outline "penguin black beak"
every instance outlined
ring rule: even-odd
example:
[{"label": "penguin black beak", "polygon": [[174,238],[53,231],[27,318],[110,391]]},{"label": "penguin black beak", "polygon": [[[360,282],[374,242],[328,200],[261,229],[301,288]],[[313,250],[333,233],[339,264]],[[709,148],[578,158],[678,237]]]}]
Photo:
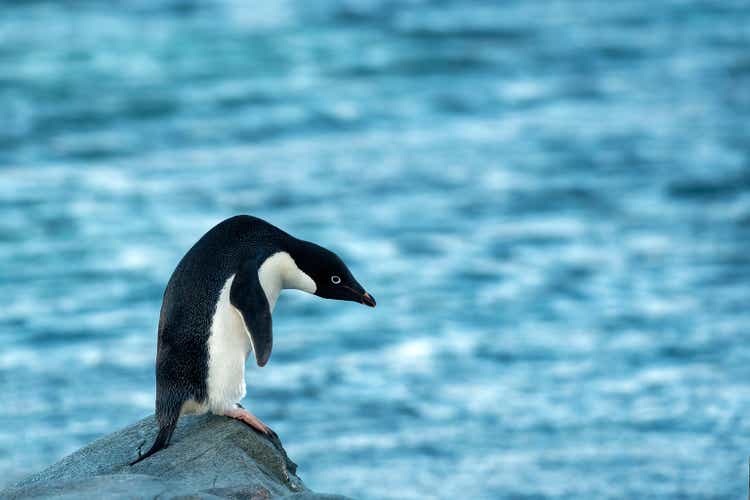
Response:
[{"label": "penguin black beak", "polygon": [[366,291],[362,297],[362,303],[370,307],[376,307],[376,303],[375,299],[368,293]]}]

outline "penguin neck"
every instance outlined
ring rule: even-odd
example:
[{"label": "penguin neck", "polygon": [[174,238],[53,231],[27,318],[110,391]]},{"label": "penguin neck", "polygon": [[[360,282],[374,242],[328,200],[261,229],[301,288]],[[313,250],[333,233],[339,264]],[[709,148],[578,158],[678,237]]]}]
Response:
[{"label": "penguin neck", "polygon": [[299,268],[290,254],[284,251],[279,251],[267,258],[263,263],[258,270],[258,274],[261,286],[265,292],[268,302],[270,311],[273,311],[279,295],[282,289],[296,289],[314,294],[317,288],[313,279]]}]

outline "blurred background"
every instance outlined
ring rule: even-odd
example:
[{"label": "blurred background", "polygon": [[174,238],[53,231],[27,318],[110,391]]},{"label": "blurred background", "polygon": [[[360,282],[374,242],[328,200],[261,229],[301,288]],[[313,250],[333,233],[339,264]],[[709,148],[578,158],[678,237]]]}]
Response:
[{"label": "blurred background", "polygon": [[309,488],[364,498],[668,498],[742,497],[746,493],[750,403],[750,10],[745,0],[631,2],[300,1],[148,1],[117,2],[3,2],[0,23],[0,485],[5,485],[153,411],[156,329],[162,289],[179,259],[205,231],[231,214],[250,213],[339,252],[378,302],[377,310],[286,292],[276,309],[274,355],[264,370],[248,363],[248,407],[278,431]]}]

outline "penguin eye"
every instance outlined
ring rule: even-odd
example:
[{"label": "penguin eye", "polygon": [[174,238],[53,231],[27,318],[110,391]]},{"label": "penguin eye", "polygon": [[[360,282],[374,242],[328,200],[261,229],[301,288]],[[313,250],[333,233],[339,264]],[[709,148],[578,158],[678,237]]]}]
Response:
[{"label": "penguin eye", "polygon": [[332,276],[331,277],[331,282],[334,284],[338,284],[341,282],[341,278],[339,276],[335,275],[334,275]]}]

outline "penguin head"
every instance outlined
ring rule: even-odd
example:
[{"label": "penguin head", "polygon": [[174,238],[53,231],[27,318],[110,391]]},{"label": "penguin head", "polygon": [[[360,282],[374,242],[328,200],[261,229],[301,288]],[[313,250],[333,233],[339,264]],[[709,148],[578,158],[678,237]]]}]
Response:
[{"label": "penguin head", "polygon": [[333,252],[314,243],[304,242],[301,254],[301,259],[296,259],[301,270],[313,279],[316,285],[315,295],[324,298],[357,302],[372,307],[376,307],[376,301],[356,280],[344,262]]}]

